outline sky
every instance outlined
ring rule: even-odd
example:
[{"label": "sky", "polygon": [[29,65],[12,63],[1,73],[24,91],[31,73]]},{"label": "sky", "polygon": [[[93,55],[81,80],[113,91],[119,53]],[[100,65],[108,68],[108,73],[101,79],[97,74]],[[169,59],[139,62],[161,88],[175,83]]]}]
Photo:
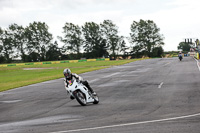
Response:
[{"label": "sky", "polygon": [[121,36],[129,37],[131,24],[135,21],[139,22],[140,19],[147,20],[153,20],[160,29],[160,33],[165,37],[164,41],[165,45],[163,47],[165,51],[177,50],[177,47],[180,42],[184,41],[185,38],[192,38],[193,40],[200,39],[200,0],[0,0],[0,27],[5,30],[10,25],[15,23],[24,27],[28,26],[29,23],[38,22],[45,22],[49,27],[49,32],[53,34],[54,40],[59,41],[56,36],[63,36],[63,31],[62,27],[64,27],[65,23],[68,22],[81,26],[85,24],[85,22],[94,22],[98,24],[102,23],[105,20],[112,20],[119,28],[119,35]]}]

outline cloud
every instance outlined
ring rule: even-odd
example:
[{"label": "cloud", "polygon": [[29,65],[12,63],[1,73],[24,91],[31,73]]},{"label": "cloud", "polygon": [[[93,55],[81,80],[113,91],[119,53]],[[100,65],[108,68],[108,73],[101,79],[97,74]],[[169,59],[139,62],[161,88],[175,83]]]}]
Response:
[{"label": "cloud", "polygon": [[200,21],[198,12],[200,6],[200,2],[197,0],[163,0],[165,1],[157,0],[148,0],[144,1],[138,0],[19,0],[0,0],[0,27],[7,28],[9,24],[16,23],[20,25],[26,26],[34,21],[38,21],[45,22],[49,26],[51,34],[52,32],[56,40],[56,36],[62,36],[62,28],[66,22],[71,22],[77,24],[81,26],[86,22],[92,22],[100,23],[107,19],[111,20],[119,27],[120,35],[129,36],[130,31],[130,27],[133,21],[139,21],[140,19],[147,20],[153,20],[161,30],[161,34],[164,34],[165,38],[165,50],[176,50],[178,43],[187,37],[191,37],[195,38],[198,37],[199,25]]}]

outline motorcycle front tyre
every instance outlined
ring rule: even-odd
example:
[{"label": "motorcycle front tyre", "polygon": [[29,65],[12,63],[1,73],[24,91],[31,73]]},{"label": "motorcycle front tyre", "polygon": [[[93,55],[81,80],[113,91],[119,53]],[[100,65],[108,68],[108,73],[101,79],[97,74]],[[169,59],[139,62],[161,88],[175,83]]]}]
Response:
[{"label": "motorcycle front tyre", "polygon": [[87,102],[86,103],[86,98],[83,92],[79,91],[75,91],[77,92],[73,92],[75,93],[73,94],[76,99],[80,105],[85,106],[86,106]]}]

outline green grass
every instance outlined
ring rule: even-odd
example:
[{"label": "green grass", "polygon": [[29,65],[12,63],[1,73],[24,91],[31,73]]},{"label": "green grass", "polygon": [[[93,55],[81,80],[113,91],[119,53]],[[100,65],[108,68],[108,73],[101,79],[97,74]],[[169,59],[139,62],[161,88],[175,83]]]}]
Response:
[{"label": "green grass", "polygon": [[[91,71],[102,69],[113,66],[120,65],[139,60],[142,60],[140,59],[132,59],[130,60],[108,61],[102,61],[88,62],[68,63],[52,64],[34,65],[14,66],[4,67],[0,68],[0,92],[3,91],[11,89],[28,85],[45,81],[49,80],[56,79],[63,77],[63,70],[66,68],[70,68],[73,73],[77,73],[78,74]],[[50,68],[48,69],[26,70],[23,69],[26,68]]]}]

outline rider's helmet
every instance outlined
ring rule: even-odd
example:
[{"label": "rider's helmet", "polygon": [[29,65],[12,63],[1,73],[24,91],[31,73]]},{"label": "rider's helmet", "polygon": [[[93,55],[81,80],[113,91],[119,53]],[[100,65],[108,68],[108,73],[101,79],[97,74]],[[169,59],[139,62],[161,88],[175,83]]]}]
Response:
[{"label": "rider's helmet", "polygon": [[66,79],[71,79],[71,70],[69,68],[65,68],[67,69],[64,69],[63,73]]}]

